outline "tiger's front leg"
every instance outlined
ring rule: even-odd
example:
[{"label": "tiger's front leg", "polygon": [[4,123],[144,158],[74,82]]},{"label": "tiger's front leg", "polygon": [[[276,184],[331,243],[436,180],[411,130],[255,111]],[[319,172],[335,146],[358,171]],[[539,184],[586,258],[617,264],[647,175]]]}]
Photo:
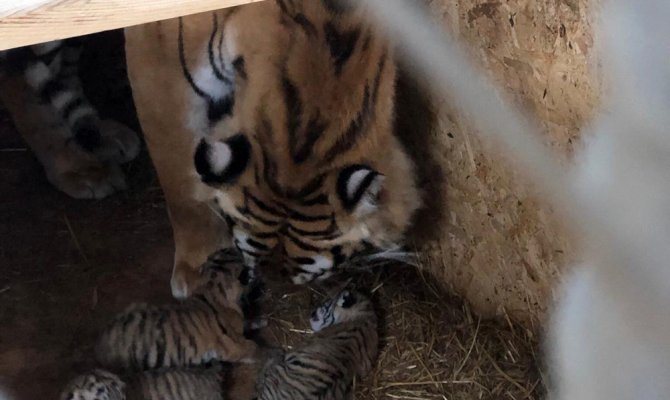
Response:
[{"label": "tiger's front leg", "polygon": [[[172,295],[178,298],[188,297],[197,281],[197,269],[213,251],[229,243],[224,222],[205,204],[195,199],[194,195],[200,180],[193,166],[196,139],[193,132],[188,128],[189,107],[187,82],[182,75],[182,69],[177,50],[178,20],[170,20],[125,29],[128,73],[139,118],[150,154],[166,199],[174,235],[175,247],[174,267],[171,280]],[[201,34],[205,39],[209,34],[211,15],[188,17],[194,19],[203,18],[203,24],[192,23],[193,27],[202,26],[202,33],[195,28],[189,30],[195,34]]]}]

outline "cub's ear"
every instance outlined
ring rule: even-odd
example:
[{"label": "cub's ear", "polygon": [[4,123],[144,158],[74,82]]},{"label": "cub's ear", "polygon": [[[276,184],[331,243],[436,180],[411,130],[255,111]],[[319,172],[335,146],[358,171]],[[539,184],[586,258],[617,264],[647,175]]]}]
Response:
[{"label": "cub's ear", "polygon": [[202,182],[214,186],[233,183],[246,169],[250,159],[251,153],[251,146],[247,138],[243,134],[239,134],[222,141],[218,141],[212,142],[204,138],[200,141],[195,152],[194,161],[196,170],[201,177]]},{"label": "cub's ear", "polygon": [[346,167],[340,171],[337,183],[337,194],[345,209],[353,213],[360,215],[365,215],[376,210],[378,206],[378,200],[379,194],[383,186],[384,176],[380,174],[371,168],[365,165],[358,164]]},{"label": "cub's ear", "polygon": [[340,299],[339,306],[343,308],[349,308],[355,304],[356,304],[357,300],[355,294],[347,290],[345,290],[342,294]]}]

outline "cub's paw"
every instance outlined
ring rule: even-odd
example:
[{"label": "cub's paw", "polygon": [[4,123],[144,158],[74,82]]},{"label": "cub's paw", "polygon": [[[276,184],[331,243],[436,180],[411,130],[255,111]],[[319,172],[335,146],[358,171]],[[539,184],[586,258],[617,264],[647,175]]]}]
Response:
[{"label": "cub's paw", "polygon": [[134,159],[138,154],[140,150],[141,144],[139,137],[133,130],[118,122],[113,120],[107,119],[100,122],[101,141],[100,145],[95,151],[96,156],[102,161],[110,161],[118,163],[125,163]]},{"label": "cub's paw", "polygon": [[47,171],[47,178],[54,186],[71,197],[78,199],[101,199],[116,192],[127,188],[125,177],[118,164],[89,162],[73,168],[55,171]]}]

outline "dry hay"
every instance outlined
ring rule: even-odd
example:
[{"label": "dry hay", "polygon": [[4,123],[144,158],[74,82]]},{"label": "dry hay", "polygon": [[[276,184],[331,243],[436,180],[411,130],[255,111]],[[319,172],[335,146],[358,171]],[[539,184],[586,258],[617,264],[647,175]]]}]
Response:
[{"label": "dry hay", "polygon": [[[467,304],[442,292],[427,275],[414,268],[397,265],[376,268],[374,273],[362,273],[354,279],[359,287],[371,289],[381,317],[381,349],[376,369],[362,382],[356,383],[356,399],[508,399],[513,400],[545,398],[545,385],[539,370],[536,356],[537,342],[527,330],[509,321],[505,324],[481,320],[472,314]],[[325,289],[313,287],[302,288],[283,285],[268,285],[263,308],[269,319],[269,328],[264,336],[270,342],[290,348],[310,333],[308,319],[314,305],[322,301],[325,295]]]}]

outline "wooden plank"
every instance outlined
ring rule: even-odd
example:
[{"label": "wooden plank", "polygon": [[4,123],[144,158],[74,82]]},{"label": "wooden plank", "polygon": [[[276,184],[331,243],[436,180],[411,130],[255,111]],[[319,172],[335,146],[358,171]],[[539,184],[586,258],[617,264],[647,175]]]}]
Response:
[{"label": "wooden plank", "polygon": [[0,50],[103,31],[203,12],[254,2],[260,0],[0,0]]}]

